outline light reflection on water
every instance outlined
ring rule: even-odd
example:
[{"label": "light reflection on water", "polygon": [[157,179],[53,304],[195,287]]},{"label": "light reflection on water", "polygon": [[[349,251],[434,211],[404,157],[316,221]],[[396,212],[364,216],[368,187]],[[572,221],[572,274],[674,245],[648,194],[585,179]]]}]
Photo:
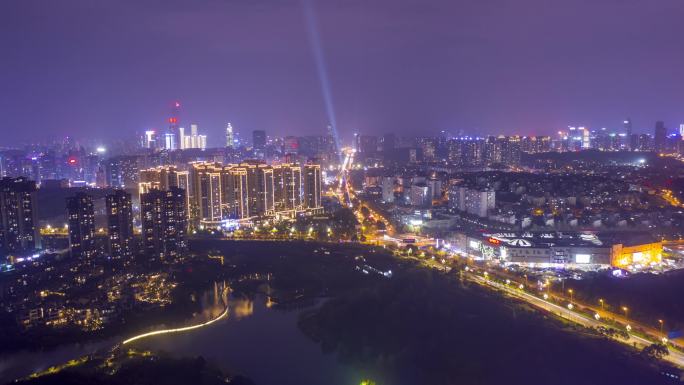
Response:
[{"label": "light reflection on water", "polygon": [[[229,306],[229,317],[206,328],[198,329],[190,333],[158,336],[137,342],[133,345],[141,348],[171,353],[175,356],[202,356],[225,371],[244,375],[254,380],[257,385],[275,384],[280,385],[316,385],[320,384],[339,385],[359,384],[364,376],[339,362],[335,356],[323,354],[318,344],[308,339],[299,329],[297,325],[298,312],[270,309],[270,301],[268,297],[259,296],[253,299],[232,295],[227,298]],[[223,311],[223,304],[216,300],[216,294],[213,290],[202,295],[203,313],[197,316],[199,320],[207,320]]]}]

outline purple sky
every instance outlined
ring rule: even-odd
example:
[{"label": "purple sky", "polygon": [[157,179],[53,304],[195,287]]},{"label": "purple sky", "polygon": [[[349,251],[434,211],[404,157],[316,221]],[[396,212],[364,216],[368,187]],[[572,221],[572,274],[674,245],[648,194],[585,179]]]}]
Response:
[{"label": "purple sky", "polygon": [[[479,134],[494,133],[549,134],[568,125],[619,127],[624,117],[632,117],[636,131],[651,130],[656,119],[663,119],[671,130],[684,121],[684,0],[313,0],[340,132],[347,138],[354,130],[364,133],[432,134],[442,130]],[[164,127],[172,99],[183,102],[182,126],[195,121],[209,137],[210,144],[223,143],[223,130],[227,121],[248,138],[254,129],[264,129],[271,135],[323,133],[328,120],[308,36],[301,0],[58,0],[4,0],[0,6],[0,131],[0,145],[67,134],[105,139],[128,136],[145,129]]]}]

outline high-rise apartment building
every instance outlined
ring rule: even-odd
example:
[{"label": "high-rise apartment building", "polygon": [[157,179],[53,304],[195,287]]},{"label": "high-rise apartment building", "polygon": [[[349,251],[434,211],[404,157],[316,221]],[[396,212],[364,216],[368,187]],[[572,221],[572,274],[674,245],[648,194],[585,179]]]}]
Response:
[{"label": "high-rise apartment building", "polygon": [[153,189],[162,190],[168,190],[172,187],[177,187],[185,190],[187,198],[187,209],[190,213],[190,198],[192,194],[191,189],[189,173],[187,170],[181,170],[174,166],[160,166],[152,168],[146,169],[139,172],[138,190],[140,195]]},{"label": "high-rise apartment building", "polygon": [[495,192],[492,190],[484,190],[468,188],[463,186],[454,185],[450,187],[448,192],[449,208],[455,211],[459,211],[464,212],[481,217],[487,217],[489,211],[495,208]]},{"label": "high-rise apartment building", "polygon": [[115,190],[113,194],[107,195],[105,199],[106,203],[107,222],[108,230],[108,247],[111,258],[127,258],[132,256],[133,244],[133,223],[132,202],[131,195],[123,190]]},{"label": "high-rise apartment building", "polygon": [[223,166],[218,163],[199,163],[193,163],[190,171],[193,195],[191,203],[193,218],[193,222],[203,223],[209,225],[219,225],[223,218],[222,195],[222,174],[224,170]]},{"label": "high-rise apartment building", "polygon": [[32,251],[37,247],[38,239],[36,228],[35,207],[36,183],[25,178],[22,177],[18,178],[6,178],[0,179],[0,256],[6,256],[14,254],[19,254]]},{"label": "high-rise apartment building", "polygon": [[143,244],[144,250],[148,255],[158,257],[162,259],[176,256],[186,249],[187,216],[186,207],[186,194],[185,190],[173,186],[169,190],[163,191],[155,189],[141,195],[141,213]]},{"label": "high-rise apartment building", "polygon": [[301,167],[294,164],[283,164],[278,166],[274,167],[274,183],[275,209],[277,212],[302,210],[302,182]]},{"label": "high-rise apartment building", "polygon": [[95,246],[95,223],[94,206],[92,197],[85,193],[77,193],[75,196],[67,198],[67,216],[69,231],[69,240],[72,257],[88,260],[94,257],[96,251]]},{"label": "high-rise apartment building", "polygon": [[308,164],[303,167],[304,178],[303,176],[304,206],[306,209],[314,209],[322,207],[321,200],[322,179],[320,165],[316,164]]}]

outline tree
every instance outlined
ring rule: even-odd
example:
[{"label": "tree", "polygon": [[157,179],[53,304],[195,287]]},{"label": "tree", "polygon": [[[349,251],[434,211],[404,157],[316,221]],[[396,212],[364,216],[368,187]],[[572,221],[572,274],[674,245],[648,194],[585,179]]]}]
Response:
[{"label": "tree", "polygon": [[360,210],[363,217],[368,217],[370,215],[370,211],[366,206],[362,206]]},{"label": "tree", "polygon": [[332,219],[335,225],[335,233],[340,235],[340,237],[344,237],[349,238],[353,237],[356,233],[356,227],[358,224],[356,217],[351,209],[347,208],[342,208],[333,213]]},{"label": "tree", "polygon": [[656,359],[660,360],[665,356],[669,355],[669,351],[667,347],[663,344],[653,343],[642,350],[641,354],[645,357],[651,359]]}]

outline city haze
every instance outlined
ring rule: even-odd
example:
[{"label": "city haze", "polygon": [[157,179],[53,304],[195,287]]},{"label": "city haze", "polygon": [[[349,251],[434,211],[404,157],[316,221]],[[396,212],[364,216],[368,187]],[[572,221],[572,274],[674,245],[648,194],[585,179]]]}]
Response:
[{"label": "city haze", "polygon": [[[671,131],[684,121],[684,82],[681,17],[684,7],[682,0],[643,1],[639,0],[557,1],[553,0],[433,1],[404,0],[344,1],[321,0],[312,2],[340,135],[348,140],[352,133],[435,134],[443,129],[453,134],[551,134],[569,125],[618,128],[624,118],[631,117],[636,132],[651,131],[656,120],[663,120]],[[324,134],[329,119],[307,30],[304,2],[297,0],[263,1],[146,1],[97,2],[74,0],[47,2],[30,0],[4,2],[0,14],[0,43],[2,47],[0,113],[3,119],[1,145],[73,135],[108,139],[130,137],[152,128],[164,129],[172,101],[182,101],[181,126],[196,122],[207,135],[210,147],[223,145],[225,124],[231,121],[237,132],[247,138],[253,130],[266,130],[269,135],[300,134]]]}]

